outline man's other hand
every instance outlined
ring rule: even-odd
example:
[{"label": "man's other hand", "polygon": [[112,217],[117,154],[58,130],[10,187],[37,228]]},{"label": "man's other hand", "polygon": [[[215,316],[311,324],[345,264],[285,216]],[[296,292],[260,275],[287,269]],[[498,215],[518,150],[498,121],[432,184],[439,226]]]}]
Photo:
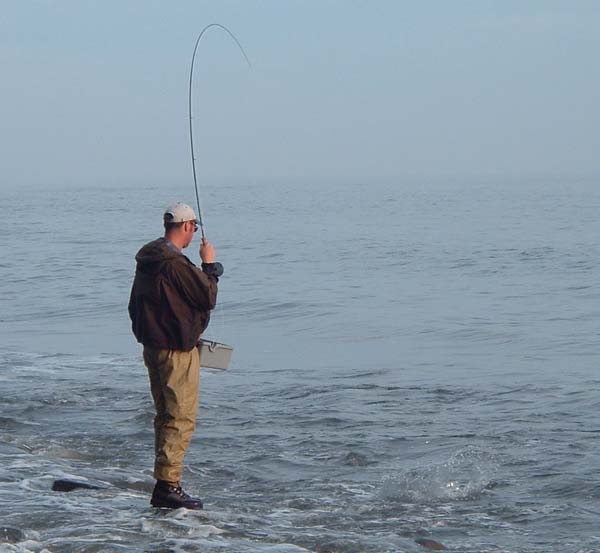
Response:
[{"label": "man's other hand", "polygon": [[203,263],[214,263],[216,258],[215,250],[211,243],[205,238],[203,238],[199,253]]}]

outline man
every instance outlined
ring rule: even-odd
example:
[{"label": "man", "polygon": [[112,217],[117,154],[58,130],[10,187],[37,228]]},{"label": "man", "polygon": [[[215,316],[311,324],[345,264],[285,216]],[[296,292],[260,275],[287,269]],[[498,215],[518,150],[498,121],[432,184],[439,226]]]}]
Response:
[{"label": "man", "polygon": [[157,481],[150,502],[154,507],[202,509],[202,500],[191,497],[183,491],[180,482],[183,469],[183,460],[194,430],[198,405],[198,391],[200,362],[198,340],[209,323],[210,313],[216,303],[218,277],[223,273],[223,266],[215,261],[215,250],[208,241],[203,240],[199,251],[203,268],[196,267],[181,251],[191,243],[199,224],[192,208],[185,204],[177,203],[167,208],[164,214],[164,236],[143,246],[136,255],[137,266],[128,308],[135,337],[144,346],[143,355],[149,374],[151,390],[156,410],[154,422],[155,434],[155,455],[154,476]]}]

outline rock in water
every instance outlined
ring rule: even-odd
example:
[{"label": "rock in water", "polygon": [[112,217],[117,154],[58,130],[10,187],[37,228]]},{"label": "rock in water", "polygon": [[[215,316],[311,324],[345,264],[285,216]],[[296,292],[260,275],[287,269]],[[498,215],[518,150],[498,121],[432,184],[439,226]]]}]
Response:
[{"label": "rock in water", "polygon": [[59,479],[54,481],[52,488],[53,491],[69,492],[76,489],[80,488],[87,489],[102,489],[102,487],[97,485],[75,480],[65,479]]},{"label": "rock in water", "polygon": [[428,539],[418,539],[417,538],[416,543],[428,549],[435,550],[446,550],[447,548],[442,544],[434,540]]},{"label": "rock in water", "polygon": [[26,540],[25,534],[21,530],[13,528],[7,527],[0,527],[0,541],[6,543],[15,543]]}]

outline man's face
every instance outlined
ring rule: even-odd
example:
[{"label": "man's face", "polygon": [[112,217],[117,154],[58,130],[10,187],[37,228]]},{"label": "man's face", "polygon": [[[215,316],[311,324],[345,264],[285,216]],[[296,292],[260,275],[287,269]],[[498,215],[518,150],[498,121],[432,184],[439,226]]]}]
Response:
[{"label": "man's face", "polygon": [[198,230],[198,225],[196,221],[186,221],[183,225],[184,235],[185,239],[184,244],[184,248],[190,244],[194,237],[195,232]]}]

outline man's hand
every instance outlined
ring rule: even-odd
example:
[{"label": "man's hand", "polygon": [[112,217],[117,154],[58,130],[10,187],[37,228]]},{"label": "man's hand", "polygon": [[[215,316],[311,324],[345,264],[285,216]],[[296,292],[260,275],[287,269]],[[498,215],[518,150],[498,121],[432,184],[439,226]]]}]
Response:
[{"label": "man's hand", "polygon": [[206,238],[203,238],[199,253],[203,263],[215,263],[216,256],[214,248]]}]

